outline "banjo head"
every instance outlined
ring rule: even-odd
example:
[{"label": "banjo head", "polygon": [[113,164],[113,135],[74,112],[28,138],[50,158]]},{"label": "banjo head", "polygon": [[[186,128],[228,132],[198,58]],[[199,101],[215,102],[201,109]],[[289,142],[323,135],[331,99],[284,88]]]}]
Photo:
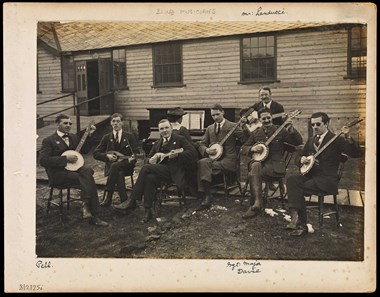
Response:
[{"label": "banjo head", "polygon": [[212,160],[218,160],[221,156],[223,152],[223,148],[220,144],[216,143],[211,145],[210,144],[209,148],[214,149],[216,150],[216,154],[212,155],[209,155],[209,158]]},{"label": "banjo head", "polygon": [[265,144],[261,143],[258,143],[253,146],[255,147],[261,147],[263,149],[261,153],[253,153],[252,158],[255,161],[260,162],[266,159],[269,153],[269,149],[268,148]]},{"label": "banjo head", "polygon": [[73,150],[68,150],[63,153],[62,156],[73,155],[77,156],[78,158],[77,162],[73,163],[67,163],[66,167],[65,168],[70,171],[76,171],[84,165],[84,160],[83,156],[79,153]]},{"label": "banjo head", "polygon": [[313,166],[315,162],[315,160],[314,156],[310,155],[312,156],[308,156],[307,158],[310,162],[307,164],[303,164],[300,169],[300,173],[303,175],[307,174],[309,171],[310,173],[310,171]]}]

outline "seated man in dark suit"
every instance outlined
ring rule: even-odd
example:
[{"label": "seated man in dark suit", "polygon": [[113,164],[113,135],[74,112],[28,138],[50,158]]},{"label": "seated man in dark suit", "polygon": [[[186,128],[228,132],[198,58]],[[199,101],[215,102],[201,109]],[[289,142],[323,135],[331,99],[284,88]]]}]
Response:
[{"label": "seated man in dark suit", "polygon": [[136,162],[136,156],[139,152],[138,144],[134,135],[123,130],[123,116],[117,112],[111,116],[111,124],[113,131],[103,136],[101,141],[94,151],[93,155],[95,159],[105,162],[105,176],[108,176],[106,186],[107,195],[100,205],[106,207],[111,205],[112,201],[112,197],[116,186],[122,203],[128,199],[126,191],[125,177],[133,174]]},{"label": "seated man in dark suit", "polygon": [[[198,150],[203,158],[198,161],[198,191],[204,194],[199,210],[208,209],[212,204],[212,198],[210,189],[212,180],[212,176],[222,173],[224,171],[229,171],[233,172],[237,170],[238,159],[237,150],[237,138],[243,143],[245,140],[244,134],[240,126],[224,118],[224,112],[223,107],[219,104],[214,104],[210,109],[211,115],[215,122],[207,127],[205,134],[201,142],[200,142]],[[222,144],[223,154],[217,159],[211,159],[210,157],[215,156],[219,152],[209,145],[223,142],[224,139],[224,143]],[[226,139],[225,139],[231,130],[234,130],[232,134]]]},{"label": "seated man in dark suit", "polygon": [[[269,152],[267,158],[263,161],[250,161],[248,175],[251,195],[250,202],[250,206],[247,212],[243,214],[243,218],[250,218],[260,214],[263,210],[262,183],[262,176],[275,177],[284,176],[286,168],[282,160],[285,148],[285,142],[296,146],[302,144],[302,138],[298,131],[293,126],[290,121],[286,128],[282,129],[269,145]],[[250,137],[240,150],[242,154],[252,157],[253,153],[263,153],[263,148],[254,146],[258,141],[263,143],[266,141],[279,129],[279,126],[273,124],[270,110],[266,108],[261,108],[258,113],[262,126],[252,132]]]},{"label": "seated man in dark suit", "polygon": [[[74,154],[62,155],[65,151],[71,150],[75,150],[80,142],[79,136],[69,133],[71,128],[72,123],[69,116],[61,114],[56,117],[57,130],[54,134],[44,139],[42,143],[42,147],[40,151],[40,164],[46,169],[49,180],[51,186],[60,185],[60,186],[71,185],[79,185],[81,190],[80,196],[83,202],[83,218],[88,219],[90,223],[99,226],[108,226],[108,224],[97,217],[99,203],[96,185],[93,176],[94,171],[90,168],[86,166],[82,166],[76,171],[70,171],[65,169],[68,163],[76,163],[79,157]],[[86,152],[92,147],[89,145],[83,145],[81,152]],[[96,130],[96,126],[91,126],[90,135]]]},{"label": "seated man in dark suit", "polygon": [[169,183],[173,182],[177,185],[179,189],[184,189],[186,185],[185,170],[187,164],[197,157],[197,153],[194,147],[182,136],[178,134],[172,133],[173,129],[167,118],[159,122],[158,127],[161,135],[161,139],[155,142],[148,156],[148,164],[143,165],[139,173],[138,178],[132,191],[131,196],[126,202],[115,206],[115,208],[125,210],[136,208],[136,200],[141,200],[144,196],[144,201],[145,215],[142,222],[148,222],[152,217],[152,213],[151,209],[154,201],[157,189],[163,181]]},{"label": "seated man in dark suit", "polygon": [[[288,235],[299,237],[308,234],[306,204],[304,196],[313,193],[333,193],[338,191],[338,177],[337,173],[341,154],[344,153],[354,158],[362,157],[362,153],[360,147],[352,138],[349,133],[349,128],[345,126],[341,129],[342,135],[333,141],[317,158],[318,164],[314,164],[310,172],[304,175],[298,174],[290,175],[287,180],[288,200],[288,204],[291,214],[292,221],[285,227],[291,231]],[[311,124],[313,131],[313,137],[309,138],[304,147],[300,161],[301,164],[307,164],[311,162],[306,157],[312,154],[314,154],[335,136],[328,128],[330,120],[327,114],[323,112],[318,112],[311,115]]]}]

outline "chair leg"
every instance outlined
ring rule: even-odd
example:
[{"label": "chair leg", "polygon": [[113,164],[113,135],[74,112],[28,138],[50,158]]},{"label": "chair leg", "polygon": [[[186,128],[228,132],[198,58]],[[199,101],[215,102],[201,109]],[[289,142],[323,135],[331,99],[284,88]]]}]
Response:
[{"label": "chair leg", "polygon": [[225,197],[226,199],[230,196],[229,195],[227,180],[227,175],[225,174],[223,174],[223,181],[224,187]]},{"label": "chair leg", "polygon": [[63,191],[61,188],[59,191],[60,204],[59,202],[59,209],[61,220],[62,222],[63,220]]},{"label": "chair leg", "polygon": [[67,210],[69,210],[70,206],[70,197],[71,199],[70,194],[70,188],[67,188]]},{"label": "chair leg", "polygon": [[263,196],[262,194],[263,200],[263,207],[265,210],[267,203],[268,197],[269,187],[268,182],[265,182],[265,185],[263,191]]},{"label": "chair leg", "polygon": [[47,204],[47,212],[48,214],[50,209],[51,203],[51,201],[53,196],[53,192],[54,188],[52,186],[50,189],[50,192]]},{"label": "chair leg", "polygon": [[337,227],[340,227],[341,226],[340,222],[339,211],[339,206],[337,200],[337,195],[333,195],[334,203],[335,211],[336,219]]},{"label": "chair leg", "polygon": [[278,185],[280,192],[280,196],[281,206],[284,210],[285,206],[284,200],[285,198],[285,193],[284,184],[282,179],[279,180],[279,185]]},{"label": "chair leg", "polygon": [[318,201],[319,217],[319,225],[322,226],[323,224],[323,210],[324,196],[318,196]]}]

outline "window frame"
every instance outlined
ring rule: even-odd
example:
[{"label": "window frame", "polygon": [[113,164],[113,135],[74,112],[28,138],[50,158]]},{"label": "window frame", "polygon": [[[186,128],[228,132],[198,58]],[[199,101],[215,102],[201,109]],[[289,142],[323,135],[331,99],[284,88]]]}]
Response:
[{"label": "window frame", "polygon": [[[366,57],[367,59],[367,44],[368,40],[367,33],[365,38],[366,40],[366,46],[364,50],[360,45],[359,54],[365,53],[365,55],[353,55],[354,48],[353,50],[351,46],[352,40],[352,29],[356,28],[365,29],[367,32],[367,26],[365,25],[356,25],[348,28],[347,35],[348,33],[347,50],[347,76],[344,78],[355,79],[365,79],[366,77],[367,66],[367,62],[365,63],[365,67],[360,67],[356,69],[358,69],[357,74],[353,74],[352,69],[353,69],[352,64],[352,57]],[[361,39],[362,41],[362,32],[360,32],[360,38],[359,36],[360,44],[361,45],[362,44]],[[360,69],[362,69],[365,71],[360,71]]]},{"label": "window frame", "polygon": [[[258,34],[240,37],[240,80],[239,84],[248,84],[263,83],[267,83],[280,82],[277,78],[277,34],[272,33],[270,34]],[[243,48],[243,43],[244,39],[258,38],[260,37],[273,37],[274,41],[273,42],[273,64],[274,62],[273,71],[273,77],[269,78],[259,79],[245,79],[244,76],[243,69],[244,65]],[[251,61],[253,60],[252,58]]]},{"label": "window frame", "polygon": [[[115,48],[111,49],[111,73],[112,85],[111,89],[114,90],[127,90],[129,89],[127,75],[127,49],[124,47],[120,48]],[[124,66],[125,74],[124,78],[123,85],[119,86],[118,84],[116,87],[115,83],[114,62],[114,51],[119,51],[122,50],[124,51]]]},{"label": "window frame", "polygon": [[[163,88],[178,87],[182,87],[186,86],[184,83],[183,61],[183,43],[181,42],[166,42],[164,43],[156,44],[152,46],[152,62],[153,80],[153,84],[152,88]],[[163,66],[163,64],[159,64],[155,62],[156,55],[156,51],[157,51],[159,47],[165,47],[169,46],[172,45],[179,46],[179,55],[180,55],[178,63],[173,62],[169,64],[172,65],[180,65],[180,69],[181,81],[170,82],[164,83],[157,83],[156,66]]]},{"label": "window frame", "polygon": [[[76,83],[75,70],[75,64],[74,57],[72,54],[68,54],[62,53],[61,56],[61,87],[62,93],[70,93],[75,92]],[[72,59],[72,66],[71,64],[72,72],[72,83],[73,87],[71,88],[66,88],[65,85],[64,80],[65,82],[65,71],[67,71],[66,66],[63,66],[68,64],[64,63],[64,58],[66,58],[67,57],[71,57]],[[68,79],[70,79],[70,74],[68,74]]]}]

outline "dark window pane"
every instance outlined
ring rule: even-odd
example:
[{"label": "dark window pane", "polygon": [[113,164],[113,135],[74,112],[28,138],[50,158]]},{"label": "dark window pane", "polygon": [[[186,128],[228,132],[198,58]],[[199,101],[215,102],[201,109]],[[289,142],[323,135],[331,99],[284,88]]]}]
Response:
[{"label": "dark window pane", "polygon": [[78,91],[81,91],[82,90],[81,85],[81,76],[79,73],[77,76],[77,87]]},{"label": "dark window pane", "polygon": [[274,45],[274,36],[267,36],[266,42],[266,46],[269,47],[273,47]]},{"label": "dark window pane", "polygon": [[153,50],[155,54],[154,55],[154,74],[155,78],[154,80],[156,85],[163,84],[168,84],[173,83],[182,82],[182,68],[181,49],[181,45],[176,43],[171,43],[173,44],[168,44],[155,46]]},{"label": "dark window pane", "polygon": [[266,45],[266,37],[259,37],[259,45],[257,46],[261,47],[265,47]]},{"label": "dark window pane", "polygon": [[113,79],[112,84],[113,82],[113,88],[117,89],[122,88],[127,86],[126,71],[126,53],[125,49],[116,49],[118,50],[113,50],[112,56],[113,60],[112,62],[113,72]]},{"label": "dark window pane", "polygon": [[367,37],[366,39],[367,33],[367,28],[363,26],[364,27],[354,27],[349,30],[349,41],[350,39],[349,48],[349,55],[348,59],[349,63],[348,68],[348,75],[354,77],[365,77],[366,73],[367,62]]}]

